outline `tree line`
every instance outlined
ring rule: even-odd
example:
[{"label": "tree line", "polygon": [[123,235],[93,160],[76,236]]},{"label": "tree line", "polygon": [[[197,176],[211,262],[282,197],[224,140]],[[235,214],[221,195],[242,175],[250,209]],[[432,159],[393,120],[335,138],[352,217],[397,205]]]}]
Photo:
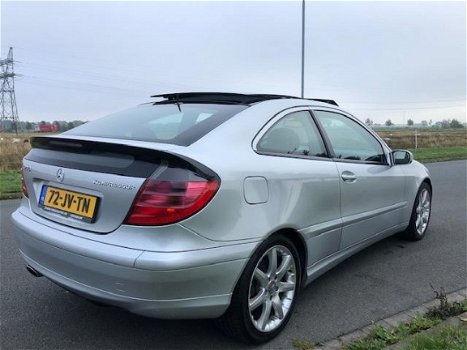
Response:
[{"label": "tree line", "polygon": [[[435,122],[434,124],[432,120],[426,121],[428,120],[423,120],[417,125],[423,127],[446,128],[463,128],[466,126],[460,122],[456,119],[444,119],[441,121]],[[376,124],[368,117],[365,121],[366,126],[377,126],[380,124]],[[384,124],[385,126],[390,127],[395,125],[391,119],[387,119]],[[415,124],[413,119],[408,119],[406,124],[409,128],[415,125]]]}]

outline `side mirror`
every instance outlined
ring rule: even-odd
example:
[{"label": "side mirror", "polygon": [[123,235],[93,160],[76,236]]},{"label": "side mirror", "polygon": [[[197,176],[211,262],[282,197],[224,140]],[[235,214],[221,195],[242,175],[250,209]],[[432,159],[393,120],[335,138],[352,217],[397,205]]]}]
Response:
[{"label": "side mirror", "polygon": [[413,156],[411,152],[406,150],[395,150],[393,151],[392,152],[393,164],[396,165],[410,164],[413,160]]}]

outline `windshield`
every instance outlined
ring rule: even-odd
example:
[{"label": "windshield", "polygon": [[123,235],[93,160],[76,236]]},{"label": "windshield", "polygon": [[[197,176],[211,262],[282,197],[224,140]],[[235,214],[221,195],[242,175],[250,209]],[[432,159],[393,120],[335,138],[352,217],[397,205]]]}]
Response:
[{"label": "windshield", "polygon": [[154,104],[150,103],[142,105],[89,122],[64,133],[69,135],[84,136],[89,136],[157,142],[187,146],[198,140],[234,115],[248,107],[244,105],[212,104]]}]

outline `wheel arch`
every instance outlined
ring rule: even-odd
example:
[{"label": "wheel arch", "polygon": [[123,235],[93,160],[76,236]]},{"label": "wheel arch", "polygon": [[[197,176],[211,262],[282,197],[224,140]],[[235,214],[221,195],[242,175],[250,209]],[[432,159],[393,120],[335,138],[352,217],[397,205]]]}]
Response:
[{"label": "wheel arch", "polygon": [[303,237],[296,229],[290,228],[281,228],[270,235],[265,239],[267,239],[273,236],[278,235],[282,235],[290,239],[295,246],[299,254],[300,263],[301,267],[301,288],[306,284],[306,270],[308,258],[307,246]]},{"label": "wheel arch", "polygon": [[415,184],[414,191],[413,203],[414,205],[418,195],[418,194],[423,184],[427,184],[429,186],[431,197],[433,191],[431,179],[428,177],[426,177],[421,180],[417,181],[417,184]]},{"label": "wheel arch", "polygon": [[432,195],[433,189],[431,179],[428,177],[427,177],[424,179],[423,180],[421,184],[426,183],[429,185],[431,192]]},{"label": "wheel arch", "polygon": [[[272,237],[276,236],[281,235],[287,238],[292,241],[298,252],[300,261],[301,284],[300,288],[302,288],[306,285],[307,273],[306,275],[307,268],[308,254],[307,247],[305,241],[303,237],[296,229],[292,228],[281,228],[274,231],[262,239],[252,251],[250,256],[248,260],[252,257],[262,244],[264,242]],[[240,279],[244,272],[247,265],[247,261],[243,267],[241,272],[238,277],[234,285],[233,290],[237,287]]]},{"label": "wheel arch", "polygon": [[[256,344],[260,344],[273,338],[283,329],[292,315],[297,296],[305,283],[296,284],[295,295],[293,299],[292,309],[287,313],[285,321],[280,324],[278,328],[272,330],[270,337],[262,337],[251,331],[252,324],[249,316],[244,314],[249,306],[244,300],[243,296],[249,293],[246,282],[248,282],[248,289],[250,281],[247,278],[251,279],[251,274],[246,275],[246,271],[253,273],[255,265],[250,264],[252,258],[256,256],[262,258],[259,254],[264,243],[270,240],[271,244],[279,242],[277,238],[287,238],[287,245],[293,244],[297,251],[300,262],[300,280],[306,277],[306,270],[307,254],[305,241],[301,234],[295,229],[291,228],[278,228],[260,240],[254,249],[253,249],[249,258],[245,264],[235,284],[232,294],[229,306],[223,315],[215,321],[217,325],[225,334],[239,338]],[[247,320],[250,320],[248,324]]]}]

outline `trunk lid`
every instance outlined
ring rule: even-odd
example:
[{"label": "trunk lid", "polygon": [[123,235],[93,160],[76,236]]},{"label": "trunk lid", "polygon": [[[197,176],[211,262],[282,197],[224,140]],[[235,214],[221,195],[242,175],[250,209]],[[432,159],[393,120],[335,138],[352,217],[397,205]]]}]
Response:
[{"label": "trunk lid", "polygon": [[23,174],[28,193],[31,210],[38,215],[61,224],[97,233],[108,233],[118,228],[126,218],[135,197],[144,181],[159,168],[169,163],[190,163],[186,160],[167,152],[168,149],[181,148],[178,146],[137,141],[107,139],[88,137],[33,137],[31,141],[32,149],[23,159]]}]

